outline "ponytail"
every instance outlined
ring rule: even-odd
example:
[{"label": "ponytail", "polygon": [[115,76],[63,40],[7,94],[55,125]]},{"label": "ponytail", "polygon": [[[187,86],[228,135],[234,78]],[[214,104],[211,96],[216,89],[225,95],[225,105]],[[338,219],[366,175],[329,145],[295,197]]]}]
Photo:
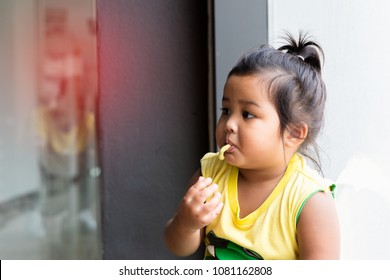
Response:
[{"label": "ponytail", "polygon": [[278,50],[282,51],[286,51],[286,53],[294,55],[313,67],[319,73],[321,73],[322,66],[321,63],[321,57],[324,61],[324,54],[322,48],[317,43],[309,39],[307,35],[300,32],[298,39],[299,40],[295,40],[293,36],[289,33],[287,33],[285,39],[288,44],[281,46]]}]

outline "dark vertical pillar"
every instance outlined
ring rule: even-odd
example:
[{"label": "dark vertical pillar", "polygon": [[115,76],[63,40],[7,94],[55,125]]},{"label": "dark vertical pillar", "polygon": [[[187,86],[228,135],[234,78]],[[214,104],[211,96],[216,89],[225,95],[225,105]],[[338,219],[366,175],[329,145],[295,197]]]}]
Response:
[{"label": "dark vertical pillar", "polygon": [[163,225],[174,212],[182,196],[185,192],[188,179],[198,167],[201,156],[208,151],[207,107],[208,74],[207,37],[207,1],[187,0],[156,0],[152,1],[134,0],[119,0],[113,1],[97,0],[99,79],[99,148],[102,171],[102,218],[104,259],[166,259],[174,257],[166,250],[163,240]]}]

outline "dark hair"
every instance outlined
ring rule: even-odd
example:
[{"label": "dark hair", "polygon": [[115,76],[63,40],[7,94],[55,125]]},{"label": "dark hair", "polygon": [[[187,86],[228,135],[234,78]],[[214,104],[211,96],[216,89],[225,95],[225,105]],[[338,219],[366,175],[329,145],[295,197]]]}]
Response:
[{"label": "dark hair", "polygon": [[300,32],[298,40],[295,40],[291,34],[287,33],[286,39],[287,44],[277,49],[269,45],[263,45],[257,48],[251,50],[241,56],[237,63],[229,73],[228,76],[235,75],[241,76],[250,75],[265,75],[271,100],[274,102],[280,119],[281,133],[288,129],[290,125],[299,124],[303,122],[307,124],[308,128],[308,133],[306,138],[300,147],[299,152],[313,161],[321,171],[321,167],[318,146],[315,141],[320,132],[323,125],[324,117],[324,110],[326,98],[326,88],[321,76],[321,58],[323,61],[324,55],[322,49],[316,42],[312,41],[305,35]]}]

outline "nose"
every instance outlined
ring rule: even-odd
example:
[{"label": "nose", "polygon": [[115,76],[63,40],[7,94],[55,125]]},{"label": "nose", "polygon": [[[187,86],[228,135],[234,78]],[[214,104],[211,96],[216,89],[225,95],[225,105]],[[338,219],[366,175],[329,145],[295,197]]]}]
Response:
[{"label": "nose", "polygon": [[230,115],[227,119],[225,125],[225,132],[230,134],[231,133],[236,133],[238,129],[238,123],[234,115]]}]

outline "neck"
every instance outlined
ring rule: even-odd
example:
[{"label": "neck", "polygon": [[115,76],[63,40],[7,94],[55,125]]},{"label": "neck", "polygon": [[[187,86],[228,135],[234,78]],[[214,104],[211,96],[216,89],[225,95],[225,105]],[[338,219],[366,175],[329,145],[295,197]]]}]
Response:
[{"label": "neck", "polygon": [[252,185],[271,185],[276,186],[276,185],[284,175],[287,168],[289,162],[292,156],[287,156],[281,163],[276,166],[270,167],[266,169],[260,169],[262,170],[254,169],[239,169],[239,177],[241,181],[247,184]]},{"label": "neck", "polygon": [[249,185],[258,185],[256,186],[262,185],[266,186],[269,185],[276,186],[276,185],[284,175],[286,168],[282,168],[284,169],[275,170],[271,172],[267,171],[248,170],[242,169],[239,170],[239,178],[241,182],[244,182]]}]

